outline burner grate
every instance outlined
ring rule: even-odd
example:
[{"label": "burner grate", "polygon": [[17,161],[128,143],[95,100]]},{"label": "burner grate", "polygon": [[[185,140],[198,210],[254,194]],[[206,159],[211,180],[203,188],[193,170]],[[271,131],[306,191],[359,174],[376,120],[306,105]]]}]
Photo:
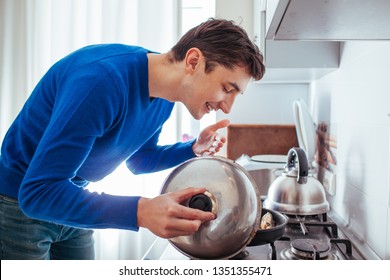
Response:
[{"label": "burner grate", "polygon": [[[291,248],[286,248],[281,250],[279,255],[281,260],[307,260],[309,259],[299,257],[293,253],[292,252]],[[319,260],[340,260],[340,257],[335,254],[336,253],[330,252],[329,253],[326,257],[324,257]]]},{"label": "burner grate", "polygon": [[330,251],[330,247],[328,243],[320,240],[310,239],[297,239],[292,241],[290,245],[291,247],[291,252],[296,256],[299,258],[308,259],[322,259],[328,256],[328,255]]},{"label": "burner grate", "polygon": [[290,216],[283,236],[274,242],[260,246],[247,247],[249,254],[243,257],[246,259],[268,259],[275,260],[277,259],[288,260],[353,260],[362,258],[357,250],[357,253],[353,252],[354,248],[352,243],[349,239],[345,239],[345,237],[336,224],[324,214],[318,215],[298,216]]},{"label": "burner grate", "polygon": [[284,248],[278,250],[281,259],[355,259],[352,252],[353,245],[350,240],[339,237],[338,226],[333,221],[328,220],[327,213],[317,215],[296,216],[289,216],[289,219],[286,230],[285,235],[278,240],[282,241],[286,241]]},{"label": "burner grate", "polygon": [[321,227],[325,229],[329,235],[329,236],[333,238],[337,238],[338,236],[338,226],[333,222],[328,221],[327,214],[325,213],[323,214],[318,215],[298,216],[290,216],[288,222],[287,227],[291,228],[296,227],[300,227],[303,234],[304,235],[308,235],[309,233],[307,229],[309,227]]}]

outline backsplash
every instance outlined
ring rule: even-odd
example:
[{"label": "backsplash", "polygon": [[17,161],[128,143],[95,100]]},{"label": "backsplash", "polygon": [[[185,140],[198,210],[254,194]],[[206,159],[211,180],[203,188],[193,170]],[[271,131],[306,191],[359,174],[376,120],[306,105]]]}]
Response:
[{"label": "backsplash", "polygon": [[348,42],[342,44],[340,69],[312,83],[311,88],[310,103],[316,123],[330,123],[335,127],[337,138],[337,187],[335,195],[328,197],[332,212],[339,218],[358,245],[363,254],[370,259],[390,259],[390,128],[390,96],[389,92],[390,84],[390,43],[378,42]]},{"label": "backsplash", "polygon": [[329,195],[335,195],[336,191],[336,182],[337,170],[337,140],[335,124],[331,124],[327,122],[318,123],[316,130],[317,134],[317,144],[315,157],[314,159],[317,166],[317,178],[322,184]]}]

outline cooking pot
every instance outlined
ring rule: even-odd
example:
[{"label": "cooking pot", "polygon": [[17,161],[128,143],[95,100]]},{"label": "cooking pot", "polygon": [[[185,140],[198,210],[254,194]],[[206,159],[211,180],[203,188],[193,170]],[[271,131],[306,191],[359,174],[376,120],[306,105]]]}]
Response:
[{"label": "cooking pot", "polygon": [[[242,252],[245,248],[256,236],[265,242],[273,241],[281,237],[284,233],[283,229],[268,236],[260,237],[271,230],[260,230],[259,225],[262,212],[262,204],[256,184],[244,168],[229,159],[216,156],[205,156],[191,159],[176,167],[169,175],[165,181],[161,190],[162,194],[179,190],[189,187],[200,187],[208,189],[204,194],[195,195],[183,203],[189,207],[212,212],[217,216],[214,220],[203,223],[197,232],[189,236],[180,236],[169,239],[170,243],[180,252],[193,259],[229,259]],[[283,217],[278,220],[278,225],[287,223],[287,217],[279,213]]]},{"label": "cooking pot", "polygon": [[304,215],[312,215],[326,213],[329,209],[329,204],[326,199],[325,191],[321,183],[308,172],[308,162],[306,154],[304,150],[300,148],[291,148],[287,155],[287,162],[285,172],[274,181],[269,188],[267,197],[264,203],[264,207],[271,209],[287,214]]},{"label": "cooking pot", "polygon": [[[279,155],[256,155],[251,157],[245,154],[244,154],[234,161],[242,166],[250,175],[254,180],[260,192],[260,196],[265,198],[268,192],[269,187],[274,180],[283,173],[286,162],[287,155],[284,155],[284,160],[283,164],[280,160],[281,159]],[[278,156],[278,162],[272,162],[260,161],[267,156],[272,159],[272,156]]]}]

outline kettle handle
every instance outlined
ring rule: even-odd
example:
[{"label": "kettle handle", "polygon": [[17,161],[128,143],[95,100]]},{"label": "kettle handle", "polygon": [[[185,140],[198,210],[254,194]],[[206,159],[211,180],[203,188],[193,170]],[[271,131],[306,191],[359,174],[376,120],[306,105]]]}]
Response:
[{"label": "kettle handle", "polygon": [[290,149],[287,155],[287,169],[290,170],[295,167],[295,160],[297,160],[298,166],[298,171],[297,182],[300,184],[304,184],[307,182],[308,170],[308,162],[306,154],[304,150],[300,148],[295,147]]}]

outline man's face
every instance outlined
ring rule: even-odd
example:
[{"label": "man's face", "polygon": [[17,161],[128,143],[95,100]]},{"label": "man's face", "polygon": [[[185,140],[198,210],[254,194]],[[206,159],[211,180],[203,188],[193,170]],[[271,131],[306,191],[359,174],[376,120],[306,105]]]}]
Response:
[{"label": "man's face", "polygon": [[228,69],[222,66],[218,65],[209,73],[205,73],[205,62],[202,55],[197,61],[192,64],[192,73],[190,70],[188,73],[183,84],[183,99],[181,100],[194,118],[199,120],[206,114],[213,110],[221,110],[226,114],[230,112],[237,95],[242,93],[251,79],[250,75],[246,73],[246,68],[237,66],[232,69]]}]

